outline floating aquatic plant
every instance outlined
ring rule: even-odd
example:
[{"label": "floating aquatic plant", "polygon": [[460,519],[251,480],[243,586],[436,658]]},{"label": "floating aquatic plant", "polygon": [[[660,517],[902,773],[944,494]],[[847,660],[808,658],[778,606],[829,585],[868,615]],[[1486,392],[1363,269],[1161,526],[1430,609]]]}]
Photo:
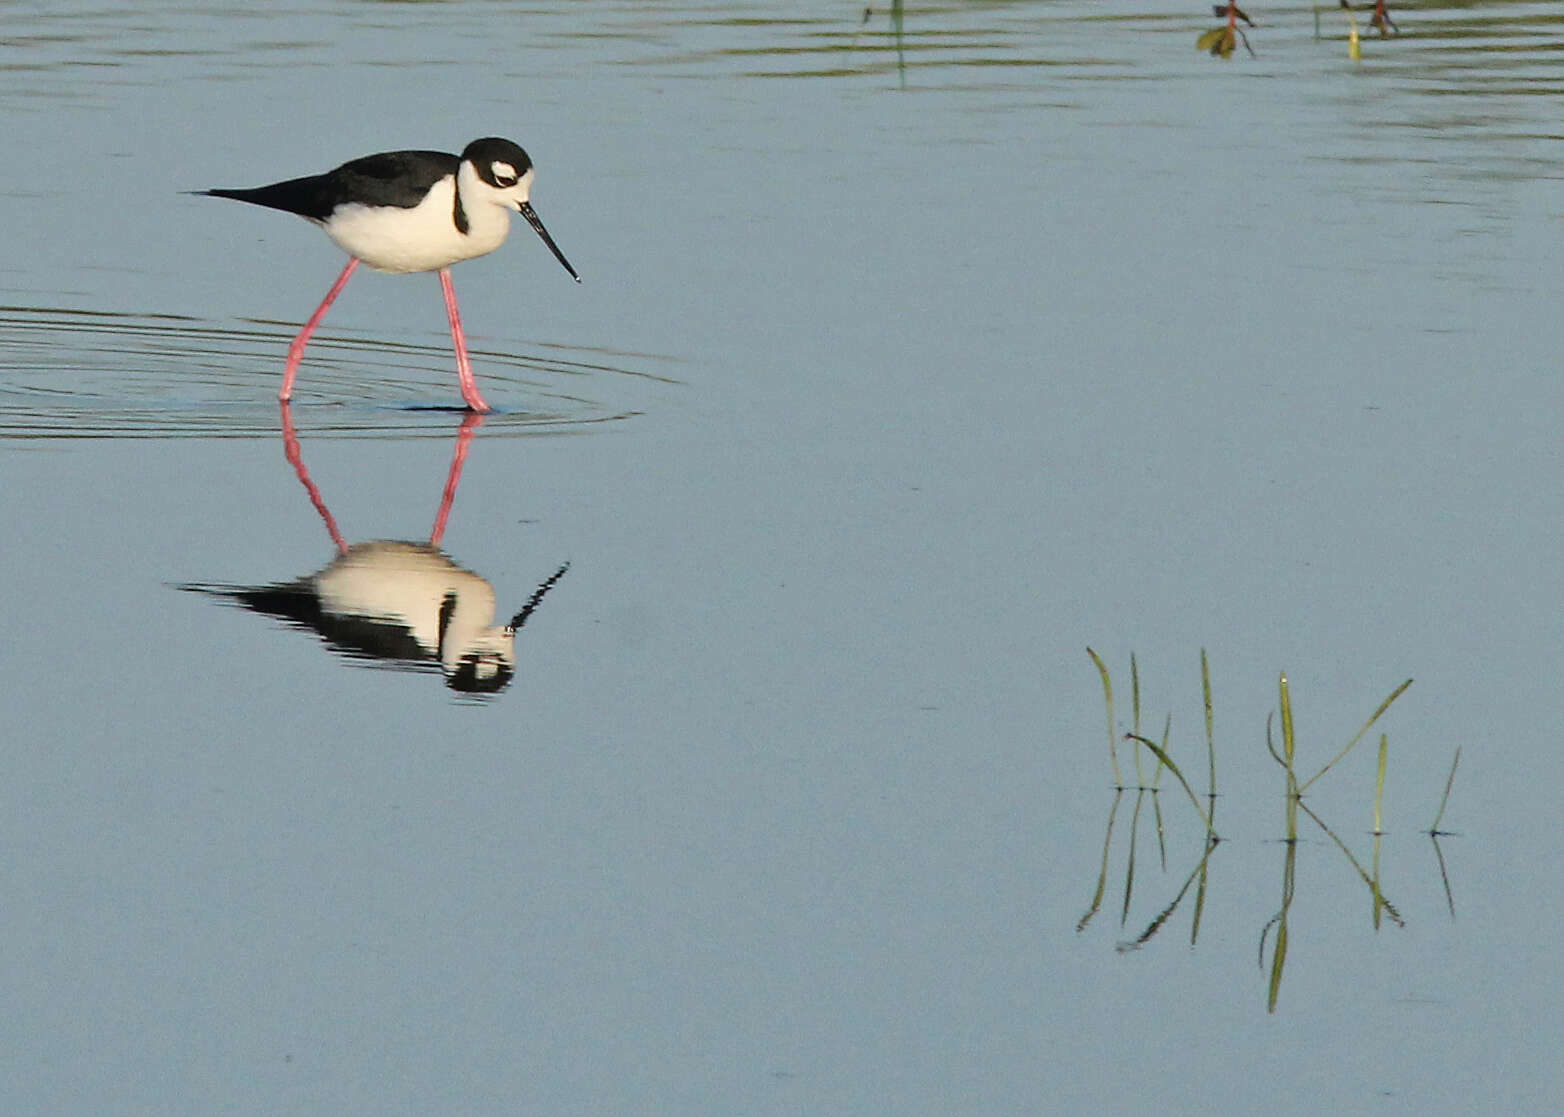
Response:
[{"label": "floating aquatic plant", "polygon": [[1213,5],[1213,15],[1226,18],[1226,23],[1201,35],[1197,41],[1197,49],[1209,52],[1214,57],[1231,58],[1237,44],[1240,40],[1252,58],[1255,53],[1242,29],[1238,25],[1240,20],[1251,28],[1257,25],[1236,3]]}]

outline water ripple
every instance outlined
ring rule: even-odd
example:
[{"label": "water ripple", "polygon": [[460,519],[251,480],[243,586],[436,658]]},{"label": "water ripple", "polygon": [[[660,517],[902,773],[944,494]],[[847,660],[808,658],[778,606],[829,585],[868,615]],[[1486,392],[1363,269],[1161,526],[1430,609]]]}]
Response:
[{"label": "water ripple", "polygon": [[[228,437],[275,437],[277,418],[275,394],[293,326],[259,321],[227,328],[176,315],[142,315],[0,305],[0,439]],[[312,340],[293,407],[302,424],[323,434],[378,437],[449,436],[449,412],[461,410],[450,347],[397,343],[341,331]],[[526,354],[471,350],[481,383],[499,409],[485,420],[486,435],[557,432],[625,419],[641,412],[625,398],[635,382],[678,383],[649,369],[669,363],[653,356],[544,346]]]}]

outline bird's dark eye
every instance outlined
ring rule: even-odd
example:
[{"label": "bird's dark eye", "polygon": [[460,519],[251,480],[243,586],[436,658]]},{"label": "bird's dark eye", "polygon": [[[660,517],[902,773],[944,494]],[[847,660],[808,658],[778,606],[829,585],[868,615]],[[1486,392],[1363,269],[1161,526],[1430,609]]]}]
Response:
[{"label": "bird's dark eye", "polygon": [[495,185],[501,188],[507,188],[515,186],[519,180],[519,176],[515,173],[515,169],[508,163],[497,161],[491,164],[491,173]]}]

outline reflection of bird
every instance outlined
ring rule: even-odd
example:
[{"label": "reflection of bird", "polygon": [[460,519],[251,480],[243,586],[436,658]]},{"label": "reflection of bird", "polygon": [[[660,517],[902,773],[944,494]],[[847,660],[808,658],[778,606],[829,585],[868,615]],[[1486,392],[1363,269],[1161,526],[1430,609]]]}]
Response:
[{"label": "reflection of bird", "polygon": [[416,543],[377,541],[354,545],[317,573],[288,583],[260,586],[183,585],[178,588],[218,596],[257,612],[273,616],[318,633],[329,646],[351,658],[411,669],[438,666],[452,690],[490,694],[506,687],[515,673],[514,635],[570,565],[564,565],[540,585],[522,609],[507,624],[495,625],[495,593],[490,582],[456,564],[437,547]]},{"label": "reflection of bird", "polygon": [[522,214],[573,278],[581,281],[542,224],[528,199],[535,172],[524,149],[502,138],[484,138],[469,143],[460,156],[434,151],[396,151],[359,158],[321,175],[299,178],[251,189],[210,189],[195,193],[238,200],[299,215],[319,226],[351,259],[290,347],[279,397],[283,402],[291,398],[294,378],[308,340],[361,260],[376,270],[398,273],[438,270],[455,351],[462,394],[468,408],[481,413],[490,410],[475,385],[449,270],[451,264],[492,252],[507,238],[511,210]]}]

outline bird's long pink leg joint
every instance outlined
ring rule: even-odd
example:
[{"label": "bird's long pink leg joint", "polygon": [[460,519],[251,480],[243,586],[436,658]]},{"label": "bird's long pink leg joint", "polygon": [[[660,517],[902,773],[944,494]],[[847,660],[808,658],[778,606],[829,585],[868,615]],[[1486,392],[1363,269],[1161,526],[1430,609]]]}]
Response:
[{"label": "bird's long pink leg joint", "polygon": [[457,360],[461,393],[469,409],[481,413],[492,410],[479,393],[471,367],[449,268],[441,268],[438,272]]},{"label": "bird's long pink leg joint", "polygon": [[281,388],[278,397],[281,402],[288,402],[291,398],[296,373],[309,339],[359,264],[358,257],[351,257],[319,306],[290,345]]}]

